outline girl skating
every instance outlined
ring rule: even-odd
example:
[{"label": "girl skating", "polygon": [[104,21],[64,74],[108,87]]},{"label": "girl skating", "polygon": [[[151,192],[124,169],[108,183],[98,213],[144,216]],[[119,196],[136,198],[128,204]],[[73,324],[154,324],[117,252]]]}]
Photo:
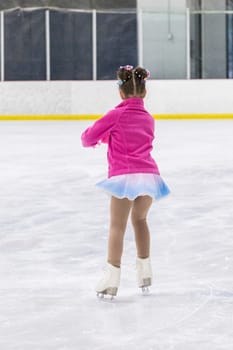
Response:
[{"label": "girl skating", "polygon": [[134,229],[137,254],[136,263],[138,282],[138,287],[143,288],[150,286],[152,282],[152,271],[150,257],[150,233],[147,222],[147,215],[153,201],[161,198],[169,194],[169,189],[161,177],[158,167],[151,154],[154,137],[154,119],[145,109],[143,100],[146,95],[146,80],[149,76],[149,72],[141,67],[123,66],[117,71],[117,75],[120,95],[123,101],[82,133],[81,139],[84,147],[92,147],[102,143],[108,143],[108,178],[96,185],[111,194],[110,209],[110,224],[108,246],[108,256],[105,274],[96,287],[97,293],[103,295],[108,294],[112,296],[116,295],[120,284],[121,264],[124,236],[129,215]]}]

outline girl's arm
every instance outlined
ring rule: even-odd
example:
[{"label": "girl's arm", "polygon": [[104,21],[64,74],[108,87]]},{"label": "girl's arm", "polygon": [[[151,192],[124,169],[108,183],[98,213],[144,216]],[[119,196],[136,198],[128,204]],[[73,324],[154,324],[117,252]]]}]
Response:
[{"label": "girl's arm", "polygon": [[117,114],[116,110],[112,110],[100,119],[95,122],[92,126],[88,128],[82,133],[81,137],[82,145],[85,147],[93,147],[100,143],[108,143],[108,140],[111,129],[113,128],[116,123],[117,118]]}]

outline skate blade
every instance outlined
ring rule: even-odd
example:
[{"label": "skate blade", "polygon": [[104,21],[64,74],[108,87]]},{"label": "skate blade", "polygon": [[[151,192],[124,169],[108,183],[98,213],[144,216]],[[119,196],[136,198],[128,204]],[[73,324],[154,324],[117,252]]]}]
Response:
[{"label": "skate blade", "polygon": [[147,278],[145,278],[143,279],[141,284],[140,287],[143,288],[151,286],[152,282],[151,278],[149,277]]},{"label": "skate blade", "polygon": [[117,294],[117,292],[118,288],[116,287],[110,287],[100,292],[97,292],[97,298],[98,296],[101,300],[102,299],[106,296],[110,296],[112,301],[113,298],[114,300],[114,298]]},{"label": "skate blade", "polygon": [[141,286],[140,286],[142,290],[143,295],[148,295],[150,292],[149,285],[150,287],[152,283],[151,278],[146,278],[142,280],[144,281],[143,282]]},{"label": "skate blade", "polygon": [[142,294],[145,295],[145,296],[150,294],[150,289],[147,287],[142,287]]}]

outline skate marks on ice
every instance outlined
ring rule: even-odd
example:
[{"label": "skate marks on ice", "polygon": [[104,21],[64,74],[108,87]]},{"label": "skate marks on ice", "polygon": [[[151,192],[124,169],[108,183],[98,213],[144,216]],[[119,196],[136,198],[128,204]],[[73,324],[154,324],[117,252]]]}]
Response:
[{"label": "skate marks on ice", "polygon": [[[139,292],[136,294],[131,291],[119,293],[119,295],[113,298],[109,297],[97,298],[100,303],[106,303],[111,305],[114,307],[134,309],[136,307],[140,309],[142,305],[142,313],[141,318],[147,317],[147,322],[153,321],[153,331],[159,331],[175,327],[177,327],[197,313],[202,312],[206,305],[211,302],[216,294],[211,286],[200,286],[196,292],[187,290],[179,293],[178,291],[172,293],[166,292],[160,292],[151,290],[146,293]],[[156,314],[149,312],[150,307],[157,311]],[[233,293],[227,292],[228,297],[233,298]],[[164,314],[159,314],[162,308]],[[222,298],[222,294],[219,294]]]},{"label": "skate marks on ice", "polygon": [[229,291],[219,290],[213,285],[205,285],[199,283],[195,286],[190,287],[186,290],[174,291],[160,291],[156,287],[146,299],[139,293],[135,295],[132,291],[122,292],[114,301],[100,302],[95,307],[98,315],[102,314],[104,316],[108,312],[107,319],[111,319],[111,324],[114,328],[103,328],[103,333],[111,329],[111,334],[117,338],[123,331],[129,336],[127,340],[128,349],[172,349],[189,349],[196,350],[201,343],[201,349],[225,349],[230,350],[233,344],[232,329],[232,317],[233,293]]},{"label": "skate marks on ice", "polygon": [[[17,288],[5,291],[5,305],[1,305],[1,313],[0,320],[2,333],[0,343],[3,349],[45,349],[76,349],[79,344],[83,350],[94,349],[125,349],[125,343],[130,350],[162,349],[171,342],[171,349],[196,349],[192,346],[186,347],[193,342],[196,347],[203,334],[205,322],[215,329],[214,340],[216,342],[216,327],[220,326],[224,316],[226,324],[230,321],[226,312],[221,314],[219,307],[219,301],[229,307],[232,302],[232,295],[215,291],[207,286],[196,286],[196,292],[194,287],[186,291],[165,291],[154,288],[150,295],[145,298],[139,292],[134,293],[132,288],[120,292],[118,297],[112,301],[98,302],[92,289],[94,280],[88,281],[84,287],[86,276],[84,275],[72,280],[60,274],[60,281],[54,282],[44,281],[44,285],[38,281],[19,284]],[[215,346],[210,349],[227,349],[227,347],[219,347],[221,341],[217,341]],[[184,347],[180,344],[188,341]],[[4,295],[2,288],[0,295]],[[202,349],[209,349],[204,345]],[[15,342],[21,346],[16,346]]]},{"label": "skate marks on ice", "polygon": [[[228,333],[225,328],[229,323],[232,328],[232,310],[227,313],[227,308],[232,307],[232,294],[221,293],[212,286],[200,285],[189,289],[191,290],[183,291],[160,292],[155,290],[145,299],[140,293],[134,294],[130,290],[123,292],[113,301],[97,302],[96,305],[91,304],[98,318],[101,314],[107,323],[102,325],[102,328],[98,330],[97,339],[110,331],[114,339],[119,337],[123,333],[128,335],[127,340],[128,349],[154,349],[168,347],[169,341],[172,344],[171,349],[195,349],[201,342],[203,345],[201,349],[230,349],[229,344],[232,344],[232,335],[229,329]],[[122,345],[119,349],[125,349]]]},{"label": "skate marks on ice", "polygon": [[1,187],[0,208],[1,233],[0,238],[0,348],[6,350],[169,350],[231,350],[233,346],[233,299],[232,277],[233,273],[232,244],[233,225],[230,210],[233,206],[232,183],[232,125],[231,121],[200,121],[190,122],[158,121],[156,150],[155,155],[172,192],[171,196],[153,207],[149,219],[153,229],[152,242],[154,279],[150,294],[144,297],[136,285],[135,250],[132,231],[127,230],[124,254],[122,280],[117,296],[112,302],[101,302],[96,298],[95,287],[105,259],[108,225],[108,200],[94,188],[94,184],[106,176],[106,148],[82,149],[78,138],[89,122],[74,123],[1,123],[0,136]]}]

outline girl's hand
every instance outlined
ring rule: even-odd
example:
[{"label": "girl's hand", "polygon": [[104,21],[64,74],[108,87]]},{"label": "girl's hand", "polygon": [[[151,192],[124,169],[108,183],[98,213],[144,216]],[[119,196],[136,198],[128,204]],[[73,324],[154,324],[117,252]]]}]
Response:
[{"label": "girl's hand", "polygon": [[109,136],[111,135],[108,134],[104,135],[102,139],[101,138],[100,143],[104,143],[108,144],[109,138]]}]

